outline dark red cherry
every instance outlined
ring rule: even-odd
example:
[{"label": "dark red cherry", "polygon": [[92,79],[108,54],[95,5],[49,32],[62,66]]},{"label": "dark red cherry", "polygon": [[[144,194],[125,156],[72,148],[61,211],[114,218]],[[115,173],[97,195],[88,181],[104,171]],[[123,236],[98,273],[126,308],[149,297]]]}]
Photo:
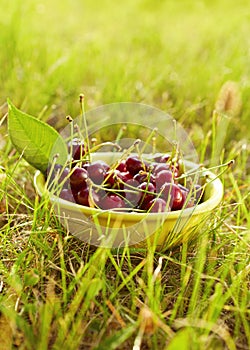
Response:
[{"label": "dark red cherry", "polygon": [[68,150],[74,160],[77,161],[83,158],[86,153],[85,146],[83,141],[77,138],[74,138],[74,139],[68,142]]},{"label": "dark red cherry", "polygon": [[124,187],[124,183],[128,181],[130,179],[132,179],[132,175],[128,172],[122,172],[118,170],[110,170],[112,171],[108,171],[105,176],[105,184],[107,184],[110,188],[119,189],[123,189]]},{"label": "dark red cherry", "polygon": [[176,178],[181,175],[180,174],[180,173],[178,164],[172,164],[171,166],[171,170],[175,179]]},{"label": "dark red cherry", "polygon": [[74,203],[75,201],[73,194],[71,190],[72,189],[62,189],[62,191],[61,191],[59,196],[60,198]]},{"label": "dark red cherry", "polygon": [[70,177],[70,184],[73,190],[79,190],[86,187],[87,186],[87,182],[86,181],[88,177],[88,172],[84,169],[79,167],[75,167]]},{"label": "dark red cherry", "polygon": [[138,181],[139,183],[148,182],[152,183],[153,184],[155,183],[155,179],[154,175],[144,171],[142,171],[134,175],[134,179]]},{"label": "dark red cherry", "polygon": [[173,173],[169,170],[160,170],[155,176],[156,191],[159,192],[163,185],[165,185],[167,183],[173,183]]},{"label": "dark red cherry", "polygon": [[48,176],[49,181],[49,185],[51,185],[54,189],[58,185],[64,188],[69,188],[69,175],[70,171],[68,167],[64,168],[61,165],[57,164],[56,164],[53,169],[48,170],[47,176]]},{"label": "dark red cherry", "polygon": [[163,198],[169,205],[172,211],[173,210],[177,210],[181,209],[182,201],[183,200],[182,195],[181,189],[175,184],[173,183],[168,183],[164,185],[163,185],[161,189],[161,198]]},{"label": "dark red cherry", "polygon": [[142,196],[142,192],[138,191],[138,186],[140,185],[138,181],[134,179],[130,179],[128,180],[127,180],[125,185],[124,187],[124,191],[122,194],[122,195],[125,199],[125,203],[126,207],[129,207],[134,208],[139,205],[140,200]]},{"label": "dark red cherry", "polygon": [[167,163],[170,159],[171,155],[169,154],[165,154],[161,156],[159,160],[159,163]]},{"label": "dark red cherry", "polygon": [[165,163],[159,163],[161,164],[156,164],[153,169],[153,174],[155,175],[161,171],[164,170],[169,171],[170,169],[170,165]]},{"label": "dark red cherry", "polygon": [[172,193],[172,204],[171,209],[174,210],[178,210],[182,209],[183,203],[183,196],[182,192],[179,187],[175,184],[173,184]]},{"label": "dark red cherry", "polygon": [[151,213],[157,213],[161,212],[170,211],[169,207],[167,207],[167,205],[166,201],[161,198],[155,198],[150,201],[149,201],[145,207],[145,210]]},{"label": "dark red cherry", "polygon": [[139,205],[143,210],[147,205],[147,203],[154,199],[156,194],[155,193],[155,186],[151,183],[144,182],[138,186],[138,190],[142,193]]},{"label": "dark red cherry", "polygon": [[100,185],[104,180],[105,176],[107,172],[110,168],[104,161],[100,160],[99,160],[92,163],[87,167],[87,171],[89,176],[94,183]]},{"label": "dark red cherry", "polygon": [[182,195],[182,201],[180,205],[180,209],[188,207],[187,206],[187,201],[188,193],[189,193],[187,189],[187,191],[182,189],[182,187],[181,189],[179,185],[177,186],[180,188]]},{"label": "dark red cherry", "polygon": [[89,206],[89,188],[87,187],[83,189],[78,192],[76,196],[76,202],[81,205],[85,206]]},{"label": "dark red cherry", "polygon": [[145,170],[145,167],[143,163],[139,158],[138,156],[134,156],[130,155],[126,160],[126,167],[129,172],[134,176],[136,174],[141,170]]},{"label": "dark red cherry", "polygon": [[115,194],[109,194],[100,200],[100,201],[99,205],[101,209],[105,210],[120,209],[125,208],[125,203],[123,199],[117,195]]},{"label": "dark red cherry", "polygon": [[127,171],[126,162],[125,160],[122,160],[116,168],[118,170],[121,172],[126,172]]}]

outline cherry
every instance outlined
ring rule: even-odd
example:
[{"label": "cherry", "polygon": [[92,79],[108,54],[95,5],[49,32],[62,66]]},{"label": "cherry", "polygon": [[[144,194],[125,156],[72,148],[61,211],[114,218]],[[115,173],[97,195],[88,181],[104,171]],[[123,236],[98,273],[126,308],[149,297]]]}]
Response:
[{"label": "cherry", "polygon": [[69,189],[64,188],[60,193],[59,197],[62,199],[72,202],[76,202],[75,201],[72,191]]},{"label": "cherry", "polygon": [[164,170],[169,171],[170,169],[170,168],[169,164],[165,163],[158,163],[154,165],[153,172],[154,175],[158,174],[160,171]]},{"label": "cherry", "polygon": [[176,184],[172,183],[167,183],[161,187],[161,198],[163,198],[169,205],[172,211],[173,210],[177,210],[181,209],[183,200],[183,198],[181,190]]},{"label": "cherry", "polygon": [[178,164],[172,164],[171,166],[171,170],[173,174],[173,177],[176,178],[180,175],[180,172]]},{"label": "cherry", "polygon": [[142,196],[142,192],[138,191],[138,186],[140,185],[138,181],[134,179],[128,179],[124,187],[124,192],[123,196],[124,196],[126,200],[125,201],[126,207],[136,207],[139,203]]},{"label": "cherry", "polygon": [[75,138],[68,142],[68,150],[72,157],[75,161],[82,159],[86,153],[85,146],[83,141],[77,138]]},{"label": "cherry", "polygon": [[167,208],[167,204],[166,201],[161,198],[155,198],[150,201],[149,201],[145,207],[145,210],[149,211],[147,212],[155,213],[168,211],[170,210],[168,206]]},{"label": "cherry", "polygon": [[182,209],[183,203],[183,196],[182,192],[176,184],[173,184],[173,188],[172,189],[173,193],[172,198],[172,204],[171,209],[174,210],[178,210]]},{"label": "cherry", "polygon": [[88,176],[88,172],[84,169],[79,167],[75,167],[70,177],[70,183],[73,190],[78,190],[82,188],[86,188],[87,184],[86,179],[87,181]]},{"label": "cherry", "polygon": [[155,179],[154,175],[144,171],[140,171],[140,172],[134,175],[134,179],[138,181],[139,183],[148,182],[152,183],[153,184],[155,183]]},{"label": "cherry", "polygon": [[109,194],[100,200],[100,201],[99,205],[101,209],[106,210],[118,208],[119,209],[125,208],[125,203],[123,199],[119,196],[116,194]]},{"label": "cherry", "polygon": [[87,170],[89,176],[94,183],[100,185],[104,180],[105,176],[107,172],[110,168],[104,161],[100,160],[98,160],[88,165]]},{"label": "cherry", "polygon": [[105,176],[105,185],[106,183],[109,187],[117,189],[123,189],[124,187],[124,183],[128,181],[130,179],[132,179],[132,175],[128,172],[122,172],[118,170],[111,170],[113,171],[108,171]]},{"label": "cherry", "polygon": [[164,154],[166,155],[162,155],[159,160],[158,162],[161,163],[167,163],[170,159],[171,155],[169,154]]},{"label": "cherry", "polygon": [[143,163],[139,158],[138,156],[129,156],[126,160],[126,165],[127,169],[133,176],[139,172],[141,170],[145,170],[145,167]]},{"label": "cherry", "polygon": [[90,188],[86,187],[82,189],[76,194],[76,201],[77,203],[82,205],[85,206],[89,206],[89,189]]},{"label": "cherry", "polygon": [[142,192],[140,203],[139,202],[140,208],[144,209],[147,205],[147,203],[151,201],[151,200],[155,198],[155,186],[151,183],[144,182],[138,186],[138,188],[140,191],[144,191],[146,192]]},{"label": "cherry", "polygon": [[118,164],[119,165],[115,168],[121,172],[126,172],[127,171],[126,162],[127,161],[123,160]]},{"label": "cherry", "polygon": [[[136,208],[154,213],[155,212],[161,212],[191,207],[200,202],[203,194],[203,188],[199,185],[193,185],[188,188],[178,183],[178,178],[182,172],[181,161],[172,162],[170,154],[157,154],[151,162],[149,163],[141,159],[139,155],[131,154],[125,159],[120,160],[115,169],[111,169],[107,163],[101,160],[90,163],[84,158],[86,151],[86,147],[81,139],[75,138],[68,143],[68,148],[71,155],[71,172],[67,166],[64,170],[62,166],[56,164],[53,170],[48,169],[51,173],[51,178],[64,184],[60,194],[60,198],[86,206],[93,206],[106,210],[129,208]],[[79,163],[81,160],[81,166],[73,167],[75,163]],[[89,187],[92,179],[91,194]],[[189,201],[186,199],[190,197]]]},{"label": "cherry", "polygon": [[169,170],[161,170],[155,175],[155,179],[156,189],[158,193],[160,189],[161,189],[161,187],[167,183],[173,183],[173,173]]},{"label": "cherry", "polygon": [[50,167],[48,167],[47,172],[47,177],[49,177],[49,184],[51,184],[55,185],[63,183],[63,188],[68,188],[69,186],[69,173],[70,171],[68,167],[63,168],[62,165],[58,164],[55,164],[53,168],[53,169]]},{"label": "cherry", "polygon": [[93,189],[91,190],[91,194],[90,192],[90,188],[88,187],[85,188],[80,190],[76,195],[76,202],[79,204],[86,206],[94,205],[98,207],[102,198],[106,195],[105,191],[104,190],[100,190],[96,191]]},{"label": "cherry", "polygon": [[188,204],[187,202],[186,204],[188,193],[189,193],[188,188],[187,190],[184,186],[180,186],[178,183],[178,187],[180,188],[182,196],[182,201],[180,205],[180,209],[184,208],[182,207],[186,208]]}]

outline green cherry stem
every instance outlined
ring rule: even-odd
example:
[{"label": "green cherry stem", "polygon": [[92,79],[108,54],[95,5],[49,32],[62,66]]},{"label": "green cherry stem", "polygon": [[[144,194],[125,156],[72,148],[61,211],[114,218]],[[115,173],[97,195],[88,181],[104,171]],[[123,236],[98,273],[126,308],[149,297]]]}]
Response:
[{"label": "green cherry stem", "polygon": [[85,134],[85,138],[87,146],[86,154],[89,161],[90,162],[91,162],[90,145],[89,137],[88,132],[87,122],[86,117],[84,103],[84,94],[80,94],[79,97],[81,112],[82,117],[84,124]]}]

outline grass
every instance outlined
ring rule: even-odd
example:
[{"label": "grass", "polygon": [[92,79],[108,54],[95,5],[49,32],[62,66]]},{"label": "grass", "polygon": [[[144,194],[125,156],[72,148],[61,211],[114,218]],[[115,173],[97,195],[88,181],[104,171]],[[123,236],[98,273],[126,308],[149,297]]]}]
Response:
[{"label": "grass", "polygon": [[[250,90],[249,69],[249,21],[250,7],[248,1],[173,1],[129,0],[123,3],[107,1],[47,1],[40,2],[0,0],[2,10],[0,18],[0,40],[2,49],[0,53],[0,111],[1,115],[0,134],[1,151],[0,156],[0,335],[2,349],[134,349],[250,349],[249,251],[250,241],[249,107]],[[129,101],[146,103],[170,113],[188,130],[202,162],[209,166],[235,159],[235,165],[221,176],[226,190],[223,201],[216,211],[205,233],[194,246],[186,244],[162,253],[156,252],[153,246],[141,251],[126,248],[120,251],[91,247],[71,235],[61,226],[46,199],[39,199],[32,185],[34,172],[11,147],[6,130],[6,101],[7,97],[24,110],[48,122],[59,130],[66,124],[65,115],[79,115],[78,96],[83,91],[86,97],[86,111],[109,102]],[[229,119],[224,119],[213,113],[216,106],[226,113]]]}]

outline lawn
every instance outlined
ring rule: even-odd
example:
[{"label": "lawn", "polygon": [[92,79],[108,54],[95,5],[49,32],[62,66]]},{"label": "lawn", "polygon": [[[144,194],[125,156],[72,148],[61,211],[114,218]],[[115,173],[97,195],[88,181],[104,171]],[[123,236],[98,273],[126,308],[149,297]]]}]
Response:
[{"label": "lawn", "polygon": [[[250,349],[250,260],[250,130],[250,4],[248,0],[178,1],[129,0],[125,2],[80,0],[0,1],[0,229],[0,349],[91,349],[95,350],[128,349],[186,350],[201,349]],[[132,102],[150,105],[172,115],[188,133],[197,151],[201,162],[218,174],[224,169],[221,165],[234,159],[234,164],[220,175],[224,188],[224,199],[214,212],[204,233],[195,243],[182,245],[160,252],[153,246],[138,250],[127,247],[118,251],[91,246],[72,235],[59,222],[46,198],[41,198],[36,194],[33,184],[34,169],[20,155],[11,144],[7,129],[8,116],[7,97],[23,111],[32,115],[51,125],[60,132],[67,123],[66,116],[77,117],[80,112],[78,100],[80,92],[85,94],[85,108],[87,112],[96,107],[115,102]]]}]

